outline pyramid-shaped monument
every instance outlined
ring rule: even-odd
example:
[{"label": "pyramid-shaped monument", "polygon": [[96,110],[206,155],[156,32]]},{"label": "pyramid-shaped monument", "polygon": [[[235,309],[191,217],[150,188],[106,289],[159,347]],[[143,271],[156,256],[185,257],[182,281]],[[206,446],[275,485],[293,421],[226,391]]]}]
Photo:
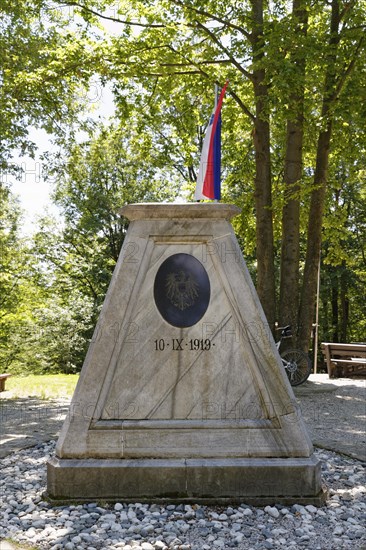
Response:
[{"label": "pyramid-shaped monument", "polygon": [[52,499],[87,500],[99,498],[128,501],[240,501],[264,503],[301,500],[315,503],[322,493],[319,462],[313,455],[313,449],[256,293],[229,220],[241,211],[235,206],[223,204],[150,204],[128,204],[121,212],[131,221],[69,411],[60,435],[55,455],[48,464],[48,494]]}]

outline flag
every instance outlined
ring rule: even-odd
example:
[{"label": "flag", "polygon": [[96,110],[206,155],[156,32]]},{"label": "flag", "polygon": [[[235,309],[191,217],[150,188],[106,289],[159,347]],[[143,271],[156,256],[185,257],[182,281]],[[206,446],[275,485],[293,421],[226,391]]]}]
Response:
[{"label": "flag", "polygon": [[221,107],[228,83],[228,80],[222,89],[218,100],[209,122],[204,139],[196,185],[195,200],[210,199],[220,200],[221,196]]}]

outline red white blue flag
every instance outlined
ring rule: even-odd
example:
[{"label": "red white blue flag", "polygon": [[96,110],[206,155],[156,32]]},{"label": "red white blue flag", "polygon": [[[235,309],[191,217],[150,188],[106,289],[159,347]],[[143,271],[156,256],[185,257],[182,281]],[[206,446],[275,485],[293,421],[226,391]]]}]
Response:
[{"label": "red white blue flag", "polygon": [[218,100],[209,122],[204,139],[196,185],[195,200],[201,200],[208,199],[219,200],[221,197],[221,107],[228,83],[228,80],[222,89]]}]

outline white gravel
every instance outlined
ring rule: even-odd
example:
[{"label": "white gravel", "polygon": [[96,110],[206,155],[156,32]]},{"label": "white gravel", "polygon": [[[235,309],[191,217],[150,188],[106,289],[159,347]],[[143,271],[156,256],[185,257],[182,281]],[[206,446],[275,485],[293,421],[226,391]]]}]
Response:
[{"label": "white gravel", "polygon": [[9,455],[0,461],[1,472],[0,491],[2,499],[0,503],[0,538],[5,538],[40,549],[61,550],[105,550],[109,549],[138,550],[211,550],[235,548],[239,550],[285,548],[289,550],[308,548],[312,550],[366,549],[366,487],[364,463],[329,451],[315,450],[323,465],[323,479],[329,490],[329,501],[321,508],[310,505],[252,507],[245,504],[231,507],[219,507],[192,505],[166,505],[126,504],[121,502],[111,506],[98,502],[81,505],[61,506],[55,507],[43,500],[46,486],[46,463],[54,451],[55,442],[50,442]]}]

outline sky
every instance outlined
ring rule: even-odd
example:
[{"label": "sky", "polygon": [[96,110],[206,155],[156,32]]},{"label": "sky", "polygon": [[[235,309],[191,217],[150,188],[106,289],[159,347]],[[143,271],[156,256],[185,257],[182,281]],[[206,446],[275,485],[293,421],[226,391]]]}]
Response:
[{"label": "sky", "polygon": [[25,156],[15,156],[13,160],[22,168],[23,172],[22,176],[20,180],[8,176],[11,186],[12,192],[18,196],[23,213],[23,221],[21,231],[22,235],[31,235],[36,228],[36,220],[38,216],[45,214],[46,210],[56,218],[58,214],[57,208],[52,204],[50,196],[52,190],[52,186],[51,182],[45,182],[42,176],[43,164],[39,157],[41,153],[48,150],[52,150],[52,145],[46,132],[42,130],[30,129],[30,138],[36,143],[38,148],[35,159]]}]

